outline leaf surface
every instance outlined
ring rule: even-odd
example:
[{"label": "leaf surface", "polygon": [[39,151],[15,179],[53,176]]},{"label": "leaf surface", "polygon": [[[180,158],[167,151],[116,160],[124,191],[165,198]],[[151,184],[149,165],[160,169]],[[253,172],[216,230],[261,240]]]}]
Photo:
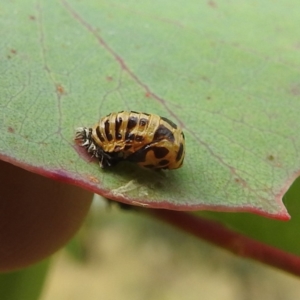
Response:
[{"label": "leaf surface", "polygon": [[[282,196],[299,174],[300,159],[299,118],[300,105],[299,52],[300,3],[290,0],[281,4],[240,1],[231,2],[223,1],[136,1],[19,1],[1,3],[0,26],[1,39],[0,82],[0,157],[23,168],[84,187],[109,198],[133,204],[185,210],[197,210],[201,209],[254,212],[281,219],[289,219],[288,214],[282,202]],[[122,110],[132,110],[158,114],[167,117],[182,127],[185,133],[187,151],[184,166],[179,170],[161,173],[149,172],[124,162],[109,171],[103,171],[74,142],[75,127],[91,126],[108,113]]]}]

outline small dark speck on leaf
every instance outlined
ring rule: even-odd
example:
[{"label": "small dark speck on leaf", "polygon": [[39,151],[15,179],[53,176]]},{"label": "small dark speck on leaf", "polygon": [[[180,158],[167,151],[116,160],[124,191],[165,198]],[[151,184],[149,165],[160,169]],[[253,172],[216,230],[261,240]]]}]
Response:
[{"label": "small dark speck on leaf", "polygon": [[14,49],[12,49],[9,51],[13,54],[16,54],[18,52]]},{"label": "small dark speck on leaf", "polygon": [[36,19],[35,16],[31,15],[29,17],[30,20],[35,20]]},{"label": "small dark speck on leaf", "polygon": [[208,100],[212,100],[213,99],[209,96],[208,95],[206,99]]},{"label": "small dark speck on leaf", "polygon": [[65,92],[65,91],[62,85],[58,84],[56,87],[56,91],[60,94],[64,94]]},{"label": "small dark speck on leaf", "polygon": [[14,128],[10,127],[8,127],[8,132],[10,133],[14,133],[15,132]]},{"label": "small dark speck on leaf", "polygon": [[275,159],[273,155],[268,155],[267,158],[268,160],[273,161]]},{"label": "small dark speck on leaf", "polygon": [[145,93],[145,97],[150,98],[151,97],[151,93],[147,92]]},{"label": "small dark speck on leaf", "polygon": [[209,2],[208,0],[208,5],[213,8],[216,8],[217,6],[216,2],[211,0]]},{"label": "small dark speck on leaf", "polygon": [[113,79],[113,77],[111,76],[107,76],[106,79],[108,81],[112,81]]},{"label": "small dark speck on leaf", "polygon": [[240,184],[244,187],[248,186],[247,185],[247,183],[244,179],[240,178],[234,178],[234,181],[239,184]]},{"label": "small dark speck on leaf", "polygon": [[294,96],[299,96],[300,94],[300,86],[299,85],[295,85],[297,86],[293,86],[290,90],[290,93]]}]

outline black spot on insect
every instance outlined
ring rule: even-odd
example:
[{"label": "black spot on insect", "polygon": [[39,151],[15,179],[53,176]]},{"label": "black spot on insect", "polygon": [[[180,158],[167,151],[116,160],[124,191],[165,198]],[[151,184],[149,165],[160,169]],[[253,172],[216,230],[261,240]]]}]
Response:
[{"label": "black spot on insect", "polygon": [[124,151],[126,151],[132,148],[132,145],[127,145],[124,147]]},{"label": "black spot on insect", "polygon": [[102,142],[106,141],[105,140],[100,130],[99,126],[96,127],[96,132],[97,136],[100,140]]},{"label": "black spot on insect", "polygon": [[181,132],[181,134],[183,138],[184,140],[185,138],[185,136],[183,132]]},{"label": "black spot on insect", "polygon": [[177,129],[177,125],[170,120],[164,117],[161,117],[161,119],[167,123],[172,127],[175,129]]},{"label": "black spot on insect", "polygon": [[139,112],[135,111],[131,111],[131,113],[139,114]]},{"label": "black spot on insect", "polygon": [[133,162],[137,163],[146,161],[146,157],[148,152],[153,149],[147,145],[142,148],[138,150],[129,156],[128,155],[127,160]]},{"label": "black spot on insect", "polygon": [[120,128],[122,124],[122,119],[121,117],[117,117],[115,121],[115,135],[117,140],[121,140],[122,136],[120,132],[119,133],[120,129]]},{"label": "black spot on insect", "polygon": [[138,135],[135,137],[135,141],[140,142],[142,142],[144,139],[144,137],[140,135]]},{"label": "black spot on insect", "polygon": [[151,149],[153,150],[155,157],[159,159],[165,157],[169,152],[169,150],[167,148],[163,147],[152,147]]},{"label": "black spot on insect", "polygon": [[125,136],[125,140],[128,141],[133,141],[135,138],[135,134],[131,134],[130,132],[126,132]]},{"label": "black spot on insect", "polygon": [[143,112],[144,115],[149,116],[151,115],[148,113]]},{"label": "black spot on insect", "polygon": [[180,147],[176,157],[176,161],[179,161],[181,159],[183,152],[183,145],[184,144],[180,143]]},{"label": "black spot on insect", "polygon": [[148,121],[147,119],[143,118],[141,118],[139,122],[139,126],[142,126],[143,127],[147,125]]},{"label": "black spot on insect", "polygon": [[165,138],[172,142],[176,141],[175,140],[173,133],[167,128],[163,125],[160,125],[155,132],[154,137],[154,141],[160,140]]},{"label": "black spot on insect", "polygon": [[168,165],[169,164],[169,160],[163,159],[165,160],[161,160],[159,163],[159,165],[163,166],[164,165]]},{"label": "black spot on insect", "polygon": [[137,117],[131,116],[130,117],[128,121],[127,128],[129,130],[130,130],[136,126],[137,124]]},{"label": "black spot on insect", "polygon": [[106,120],[105,123],[105,131],[106,137],[108,141],[112,141],[113,139],[113,137],[110,133],[110,125],[109,120]]}]

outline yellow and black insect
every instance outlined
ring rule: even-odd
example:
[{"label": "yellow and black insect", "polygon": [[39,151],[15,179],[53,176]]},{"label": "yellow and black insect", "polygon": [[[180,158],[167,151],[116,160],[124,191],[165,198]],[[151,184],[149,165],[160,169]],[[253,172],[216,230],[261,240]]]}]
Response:
[{"label": "yellow and black insect", "polygon": [[154,169],[175,169],[182,166],[185,154],[185,140],[184,135],[181,129],[169,119],[153,114],[141,113],[133,111],[123,111],[116,113],[112,113],[102,118],[91,128],[81,127],[76,129],[76,140],[82,141],[81,146],[85,147],[90,154],[99,159],[100,167],[105,168],[114,165],[120,161],[124,160],[136,163],[142,167]]}]

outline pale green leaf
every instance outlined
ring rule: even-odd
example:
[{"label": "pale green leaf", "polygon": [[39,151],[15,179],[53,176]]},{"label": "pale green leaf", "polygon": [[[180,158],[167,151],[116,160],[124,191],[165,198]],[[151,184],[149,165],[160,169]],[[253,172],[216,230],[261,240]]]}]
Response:
[{"label": "pale green leaf", "polygon": [[[128,203],[186,210],[206,209],[256,212],[287,220],[288,215],[280,199],[299,173],[300,158],[299,119],[300,104],[299,53],[300,3],[290,0],[284,2],[214,1],[84,1],[18,1],[0,4],[0,129],[0,157],[23,168],[82,186],[105,196]],[[144,171],[127,163],[107,171],[100,170],[96,163],[87,161],[87,157],[74,143],[75,128],[79,126],[91,126],[110,111],[132,110],[158,114],[169,118],[182,127],[186,137],[187,151],[185,163],[181,169],[160,174]]]}]

